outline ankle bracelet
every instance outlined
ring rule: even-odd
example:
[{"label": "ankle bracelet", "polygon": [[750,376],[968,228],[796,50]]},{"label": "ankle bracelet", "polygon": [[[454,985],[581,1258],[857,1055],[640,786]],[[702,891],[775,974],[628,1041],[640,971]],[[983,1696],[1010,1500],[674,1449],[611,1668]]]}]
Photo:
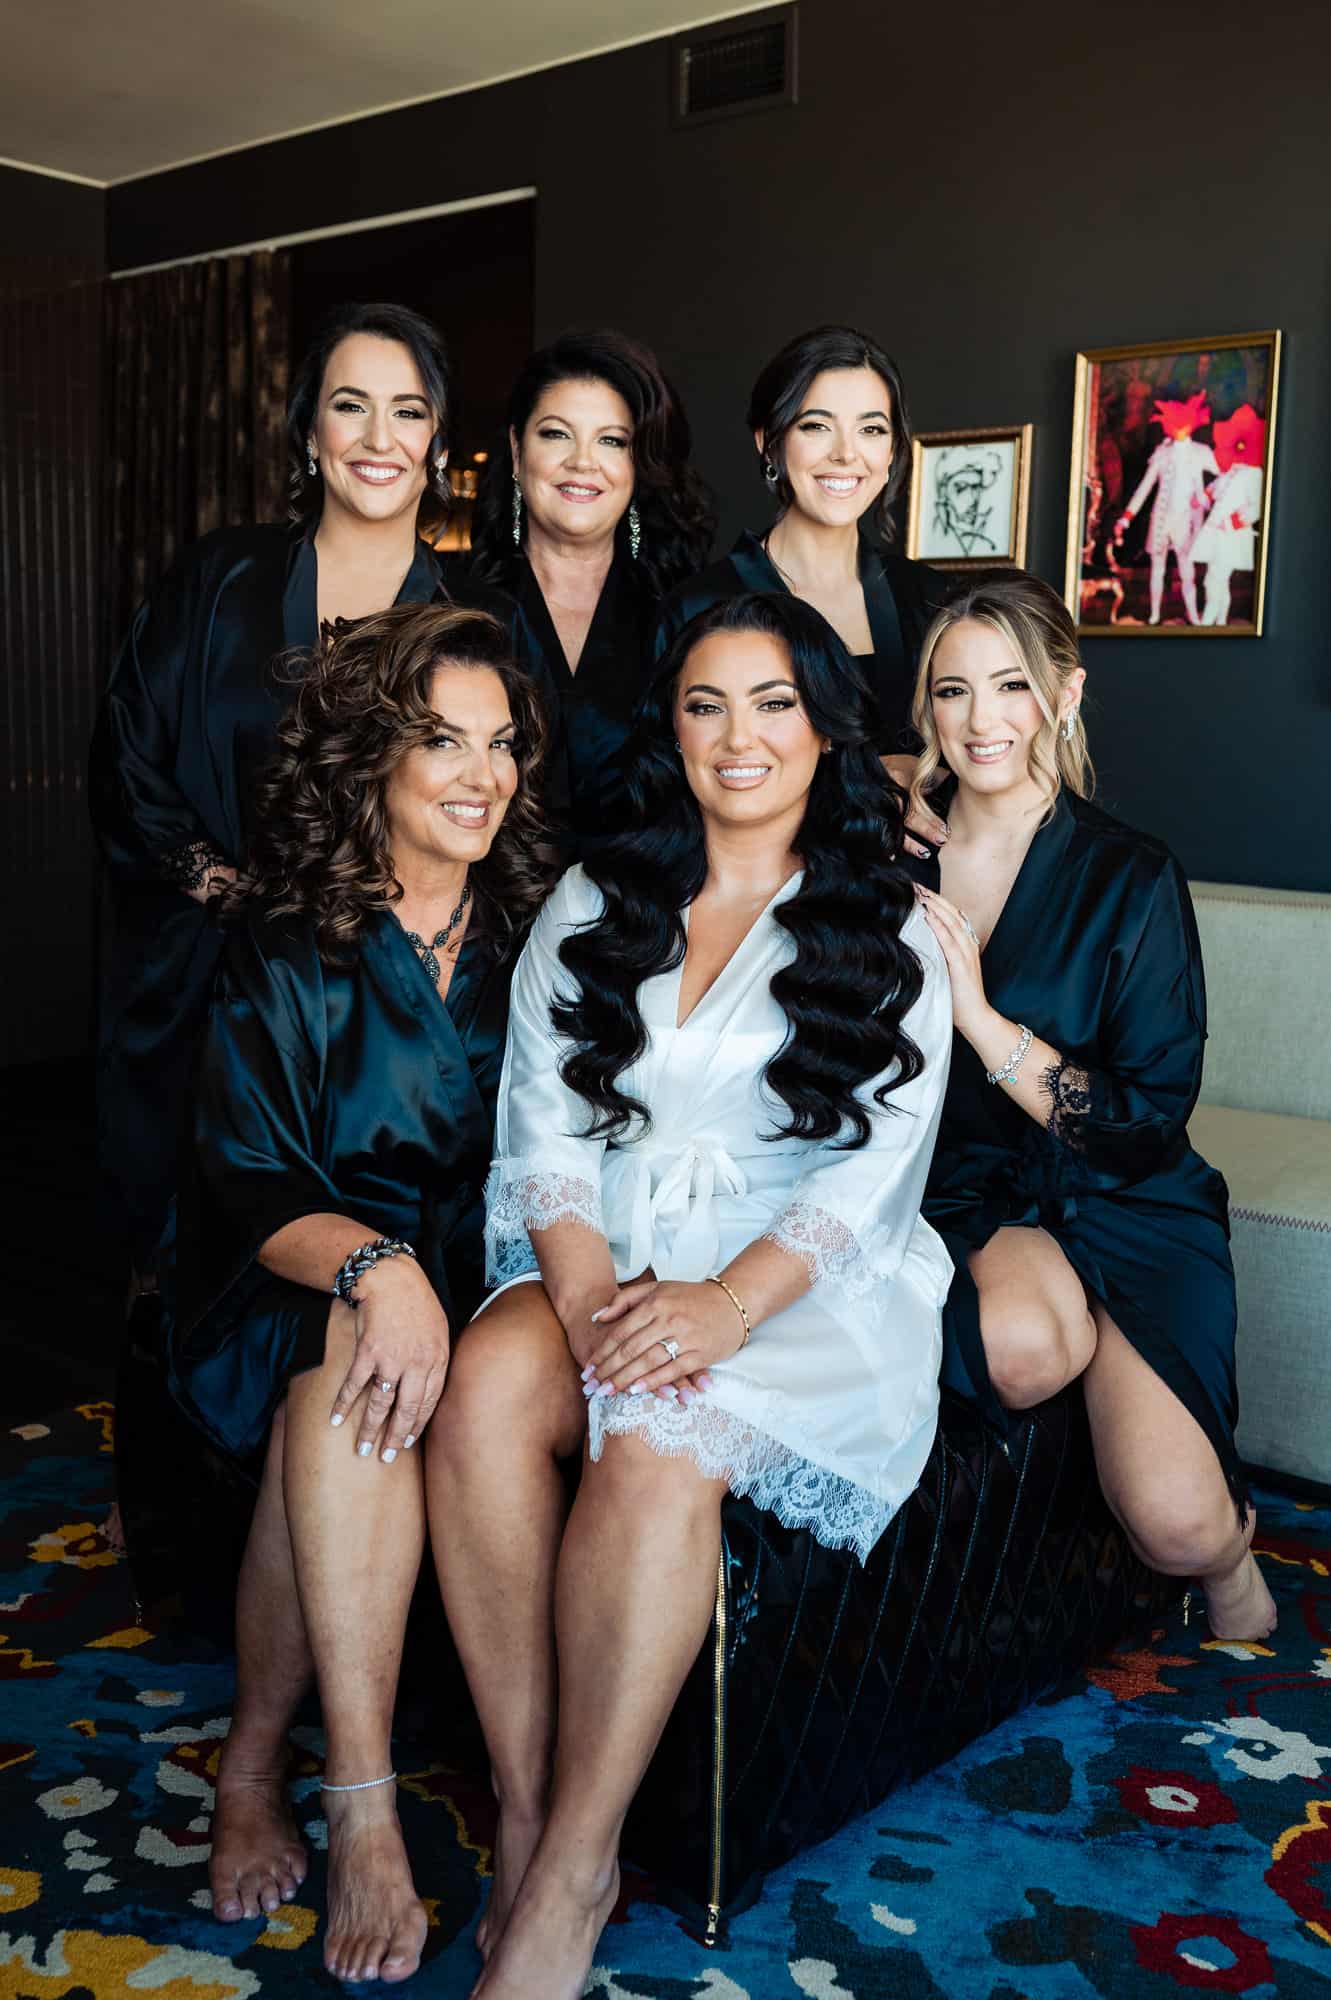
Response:
[{"label": "ankle bracelet", "polygon": [[321,1788],[325,1793],[350,1793],[378,1787],[396,1781],[397,1775],[395,1770],[383,1777],[351,1784],[337,1785],[323,1782]]}]

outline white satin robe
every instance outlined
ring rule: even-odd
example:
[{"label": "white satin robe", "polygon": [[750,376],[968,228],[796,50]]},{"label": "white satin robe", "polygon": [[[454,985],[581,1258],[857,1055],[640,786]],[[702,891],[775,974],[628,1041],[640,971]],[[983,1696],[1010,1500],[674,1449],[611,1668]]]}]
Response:
[{"label": "white satin robe", "polygon": [[684,1454],[790,1524],[865,1557],[919,1479],[936,1430],[942,1306],[952,1274],[948,1253],[919,1212],[948,1074],[952,1031],[949,981],[940,948],[918,909],[902,930],[924,969],[924,986],[904,1025],[924,1056],[923,1073],[876,1105],[877,1077],[859,1091],[873,1126],[868,1144],[852,1152],[799,1140],[764,1141],[786,1109],[761,1083],[762,1068],[786,1039],[788,1024],[769,982],[795,951],[772,912],[799,887],[797,875],[776,896],[683,1025],[676,1027],[681,967],[654,977],[639,990],[649,1046],[621,1079],[621,1089],[650,1106],[651,1131],[616,1143],[582,1137],[589,1111],[557,1073],[565,1044],[550,1025],[550,998],[574,985],[557,956],[562,937],[600,915],[601,894],[579,867],[566,874],[541,914],[516,968],[487,1203],[488,1277],[500,1288],[539,1277],[528,1231],[568,1218],[605,1233],[620,1282],[651,1266],[661,1279],[701,1280],[762,1236],[803,1257],[814,1281],[808,1294],[757,1325],[744,1351],[710,1369],[713,1387],[687,1407],[649,1395],[594,1398],[589,1407],[591,1454],[597,1459],[609,1434],[634,1431],[663,1453]]}]

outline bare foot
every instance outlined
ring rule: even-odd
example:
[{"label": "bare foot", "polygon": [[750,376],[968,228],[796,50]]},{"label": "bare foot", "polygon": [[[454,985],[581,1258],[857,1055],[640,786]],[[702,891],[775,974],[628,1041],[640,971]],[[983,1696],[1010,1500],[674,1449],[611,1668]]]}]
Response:
[{"label": "bare foot", "polygon": [[479,1981],[473,1989],[471,2000],[581,2000],[602,1931],[617,1900],[619,1881],[618,1865],[595,1881],[573,1881],[562,1869],[536,1858],[528,1870],[501,1937],[496,1942]]},{"label": "bare foot", "polygon": [[1264,1639],[1277,1627],[1277,1610],[1255,1558],[1247,1552],[1240,1562],[1229,1572],[1203,1579],[1208,1622],[1215,1639],[1256,1642]]},{"label": "bare foot", "polygon": [[488,1960],[504,1928],[543,1829],[545,1813],[526,1817],[501,1809],[495,1841],[492,1886],[487,1904],[476,1930],[476,1945],[483,1959]]},{"label": "bare foot", "polygon": [[284,1755],[280,1766],[247,1760],[245,1748],[229,1739],[223,1748],[215,1795],[209,1877],[215,1917],[226,1923],[274,1911],[296,1895],[307,1871],[307,1856],[287,1801]]},{"label": "bare foot", "polygon": [[326,1799],[329,1834],[328,1915],[324,1946],[324,1966],[335,1977],[348,1981],[381,1979],[389,1983],[405,1980],[418,1969],[428,1927],[427,1913],[417,1897],[400,1830],[393,1793],[381,1791]]}]

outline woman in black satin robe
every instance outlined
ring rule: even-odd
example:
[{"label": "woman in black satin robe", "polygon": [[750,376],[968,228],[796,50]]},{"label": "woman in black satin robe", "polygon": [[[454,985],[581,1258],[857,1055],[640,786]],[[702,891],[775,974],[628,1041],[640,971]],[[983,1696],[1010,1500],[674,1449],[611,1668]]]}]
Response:
[{"label": "woman in black satin robe", "polygon": [[252,876],[226,896],[232,929],[205,1029],[194,1106],[194,1148],[182,1180],[177,1287],[167,1286],[171,1384],[188,1416],[228,1453],[263,1465],[237,1596],[237,1688],[217,1781],[210,1870],[214,1912],[224,1922],[274,1909],[297,1892],[306,1863],[285,1799],[286,1732],[311,1676],[317,1680],[328,1744],[324,1775],[329,1839],[329,1909],[324,1962],[337,1977],[403,1979],[416,1968],[426,1929],[397,1825],[389,1736],[406,1619],[425,1538],[420,1439],[444,1385],[451,1341],[480,1300],[485,1186],[513,958],[555,872],[536,793],[546,727],[539,701],[496,618],[450,606],[400,606],[345,629],[316,653],[281,732],[282,754],[264,787]]},{"label": "woman in black satin robe", "polygon": [[[716,600],[750,592],[793,591],[821,611],[859,661],[875,695],[880,720],[875,744],[898,783],[910,785],[917,741],[910,723],[916,664],[925,630],[947,593],[941,576],[893,549],[894,507],[908,480],[913,449],[902,381],[896,363],[872,337],[847,327],[824,326],[796,336],[763,368],[751,393],[746,420],[778,515],[765,534],[744,531],[729,554],[676,588],[663,604],[654,644],[659,655],[691,618]],[[947,835],[921,801],[922,827],[936,840]]]},{"label": "woman in black satin robe", "polygon": [[1075,627],[1056,592],[1016,571],[991,577],[959,596],[933,625],[922,650],[914,716],[924,747],[915,783],[937,799],[951,834],[919,896],[949,961],[956,1033],[952,1068],[924,1212],[947,1241],[956,1269],[945,1318],[944,1380],[977,1400],[1001,1427],[1006,1409],[1030,1407],[1081,1376],[1104,1494],[1146,1563],[1167,1573],[1200,1577],[1216,1637],[1262,1639],[1276,1615],[1249,1548],[1254,1524],[1234,1443],[1236,1310],[1224,1180],[1190,1148],[1186,1127],[1201,1081],[1206,1006],[1199,943],[1183,871],[1163,845],[1092,806]]},{"label": "woman in black satin robe", "polygon": [[120,1213],[136,1273],[151,1273],[176,1176],[180,1106],[220,947],[211,899],[235,876],[252,829],[251,780],[276,747],[277,723],[289,697],[270,665],[286,648],[311,648],[325,621],[446,597],[436,557],[415,531],[424,492],[446,493],[447,360],[438,334],[412,312],[387,305],[343,307],[326,322],[297,372],[288,414],[293,524],[225,528],[188,547],[136,616],[104,697],[92,743],[90,807],[111,890],[113,915],[100,1034],[99,1147],[108,1199]]},{"label": "woman in black satin robe", "polygon": [[653,667],[652,634],[660,598],[709,555],[715,523],[702,485],[690,463],[691,438],[683,407],[651,351],[615,331],[566,334],[532,356],[512,389],[506,445],[489,459],[478,498],[471,553],[458,567],[470,581],[504,590],[518,605],[522,653],[542,669],[556,703],[549,801],[565,823],[574,853],[621,828],[626,805],[622,757],[638,699]]}]

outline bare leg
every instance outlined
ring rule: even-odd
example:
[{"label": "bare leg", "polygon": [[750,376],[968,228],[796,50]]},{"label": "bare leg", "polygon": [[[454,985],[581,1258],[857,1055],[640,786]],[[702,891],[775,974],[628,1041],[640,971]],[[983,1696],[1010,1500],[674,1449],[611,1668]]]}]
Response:
[{"label": "bare leg", "polygon": [[691,1664],[705,1638],[714,1605],[723,1481],[705,1479],[689,1460],[660,1457],[634,1436],[609,1438],[600,1463],[586,1466],[560,1554],[556,1609],[560,1694],[558,1739],[550,1814],[508,1921],[474,1992],[475,2000],[579,2000],[618,1887],[618,1846],[623,1819]]},{"label": "bare leg", "polygon": [[1101,1305],[1094,1308],[1098,1336],[1094,1360],[1086,1371],[1085,1391],[1101,1484],[1111,1506],[1143,1561],[1161,1573],[1197,1577],[1206,1595],[1209,1624],[1217,1638],[1260,1640],[1276,1627],[1276,1609],[1249,1548],[1256,1519],[1251,1514],[1241,1530],[1214,1449],[1191,1414],[1131,1344]]},{"label": "bare leg", "polygon": [[586,1434],[586,1404],[564,1332],[540,1285],[531,1282],[502,1295],[468,1328],[453,1358],[446,1392],[427,1434],[427,1495],[434,1557],[451,1627],[484,1730],[500,1812],[490,1901],[476,1933],[478,1948],[487,1956],[503,1927],[546,1819],[554,1746],[556,1695],[554,1636],[555,1569],[568,1505],[558,1461],[576,1454]]},{"label": "bare leg", "polygon": [[999,1229],[987,1244],[968,1259],[979,1297],[981,1334],[993,1386],[1001,1402],[1008,1408],[1025,1409],[1048,1399],[1085,1370],[1095,1351],[1096,1334],[1083,1285],[1054,1239],[1043,1229],[1012,1226]]},{"label": "bare leg", "polygon": [[287,1413],[282,1407],[273,1421],[260,1491],[239,1577],[236,1618],[236,1690],[230,1731],[222,1751],[215,1793],[209,1873],[215,1915],[224,1922],[274,1910],[297,1893],[308,1864],[286,1797],[287,1729],[312,1676],[312,1662],[296,1589],[281,1483]]},{"label": "bare leg", "polygon": [[[391,1772],[391,1723],[408,1608],[423,1549],[424,1513],[421,1459],[415,1451],[404,1452],[393,1465],[356,1455],[355,1443],[363,1409],[359,1402],[343,1427],[334,1430],[328,1418],[355,1346],[355,1325],[352,1310],[336,1301],[330,1310],[324,1364],[295,1378],[289,1388],[284,1487],[296,1580],[316,1670],[328,1742],[326,1774],[332,1784],[359,1783]],[[366,1791],[325,1795],[329,1834],[329,1911],[324,1950],[325,1967],[340,1978],[401,1981],[417,1969],[427,1930],[426,1912],[416,1896],[398,1822],[393,1784]]]}]

